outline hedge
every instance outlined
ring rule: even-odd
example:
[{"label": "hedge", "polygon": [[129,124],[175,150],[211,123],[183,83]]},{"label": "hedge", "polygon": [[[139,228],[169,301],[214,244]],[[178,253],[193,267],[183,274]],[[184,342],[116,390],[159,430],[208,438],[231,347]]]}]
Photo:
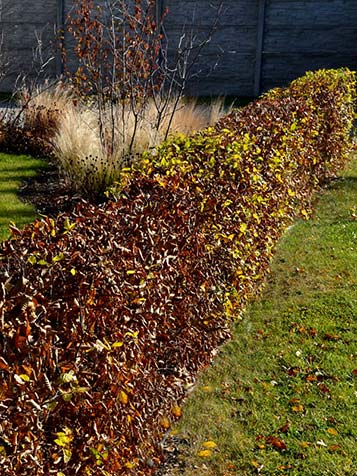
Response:
[{"label": "hedge", "polygon": [[288,225],[298,214],[309,216],[313,190],[342,165],[348,153],[355,95],[355,75],[347,70],[311,72],[284,90],[275,90],[254,103],[225,117],[216,126],[189,137],[178,136],[161,145],[155,154],[146,154],[140,165],[123,171],[121,182],[110,191],[116,198],[100,207],[82,201],[72,212],[53,219],[46,217],[20,231],[12,227],[13,238],[1,245],[0,430],[0,464],[3,476],[78,475],[148,475],[155,472],[162,459],[160,441],[172,422],[180,416],[182,399],[200,369],[209,364],[219,345],[228,338],[231,319],[241,316],[248,299],[257,293],[267,273],[275,245]]}]

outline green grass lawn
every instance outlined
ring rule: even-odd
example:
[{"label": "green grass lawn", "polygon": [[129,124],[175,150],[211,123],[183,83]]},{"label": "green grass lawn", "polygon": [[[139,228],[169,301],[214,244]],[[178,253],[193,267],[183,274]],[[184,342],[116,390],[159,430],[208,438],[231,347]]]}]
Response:
[{"label": "green grass lawn", "polygon": [[18,196],[18,188],[25,179],[35,175],[40,168],[45,166],[45,162],[41,160],[22,155],[20,156],[0,153],[0,175],[1,179],[0,184],[0,240],[6,239],[9,235],[8,226],[10,222],[15,222],[17,227],[21,227],[35,219],[35,212],[34,207],[21,201]]},{"label": "green grass lawn", "polygon": [[196,389],[185,404],[183,419],[173,433],[178,444],[179,453],[177,466],[168,474],[178,476],[242,476],[253,475],[340,476],[357,476],[357,183],[357,160],[355,156],[342,178],[333,182],[318,200],[315,216],[309,221],[300,221],[287,232],[276,253],[271,274],[262,296],[250,306],[243,319],[235,325],[234,338],[224,346],[213,367],[202,373]]}]

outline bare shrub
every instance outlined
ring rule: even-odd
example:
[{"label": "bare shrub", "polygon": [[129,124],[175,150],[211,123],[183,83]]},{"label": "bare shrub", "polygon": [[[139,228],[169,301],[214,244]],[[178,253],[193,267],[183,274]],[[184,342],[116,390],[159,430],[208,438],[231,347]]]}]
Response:
[{"label": "bare shrub", "polygon": [[22,111],[22,120],[26,128],[35,128],[47,133],[50,136],[57,130],[59,121],[62,114],[73,102],[74,98],[71,90],[59,81],[57,84],[37,86],[31,91],[27,88],[22,89],[19,93],[18,104]]}]

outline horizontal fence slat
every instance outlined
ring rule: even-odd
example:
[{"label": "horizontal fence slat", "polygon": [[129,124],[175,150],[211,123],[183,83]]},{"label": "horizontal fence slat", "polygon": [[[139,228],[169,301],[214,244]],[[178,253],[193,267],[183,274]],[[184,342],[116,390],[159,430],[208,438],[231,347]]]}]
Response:
[{"label": "horizontal fence slat", "polygon": [[[193,70],[195,74],[188,88],[190,94],[209,95],[213,94],[252,95],[259,90],[260,78],[263,90],[272,86],[283,85],[310,69],[345,66],[356,69],[357,59],[356,47],[357,41],[357,0],[222,0],[160,0],[161,9],[168,7],[169,11],[165,21],[165,32],[168,38],[168,53],[173,56],[183,31],[196,35],[198,43],[208,37],[215,22],[217,27],[208,45],[203,48]],[[48,74],[54,75],[62,70],[55,39],[55,26],[61,21],[60,0],[1,0],[0,5],[0,28],[9,57],[13,74],[0,86],[0,90],[6,90],[18,73],[31,70],[38,39],[43,42],[43,53],[46,58],[55,55],[57,59],[49,64]],[[76,62],[70,35],[66,32],[65,40],[68,51],[68,63],[73,70]],[[64,18],[74,5],[76,0],[63,0]],[[258,28],[262,21],[258,14],[264,10],[264,28],[258,36]],[[97,4],[104,5],[104,0],[96,0]],[[202,77],[195,78],[199,71]]]}]

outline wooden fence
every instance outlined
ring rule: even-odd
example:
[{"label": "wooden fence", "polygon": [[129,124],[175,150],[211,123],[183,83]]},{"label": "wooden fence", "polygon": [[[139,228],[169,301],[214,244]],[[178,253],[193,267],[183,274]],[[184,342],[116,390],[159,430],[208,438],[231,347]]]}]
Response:
[{"label": "wooden fence", "polygon": [[[211,42],[199,53],[187,91],[191,95],[214,95],[255,96],[271,87],[284,85],[307,70],[346,66],[352,69],[357,68],[357,0],[222,0],[157,0],[158,10],[170,9],[165,21],[165,32],[168,38],[169,52],[173,53],[183,35],[193,35],[197,43],[211,36]],[[38,74],[36,67],[45,57],[48,62],[47,73],[51,76],[61,73],[61,58],[55,47],[54,30],[62,26],[73,0],[0,0],[0,30],[3,34],[4,44],[9,53],[11,74],[0,86],[2,90],[10,88],[19,73],[31,70],[33,77]],[[210,35],[217,20],[215,31]]]}]

